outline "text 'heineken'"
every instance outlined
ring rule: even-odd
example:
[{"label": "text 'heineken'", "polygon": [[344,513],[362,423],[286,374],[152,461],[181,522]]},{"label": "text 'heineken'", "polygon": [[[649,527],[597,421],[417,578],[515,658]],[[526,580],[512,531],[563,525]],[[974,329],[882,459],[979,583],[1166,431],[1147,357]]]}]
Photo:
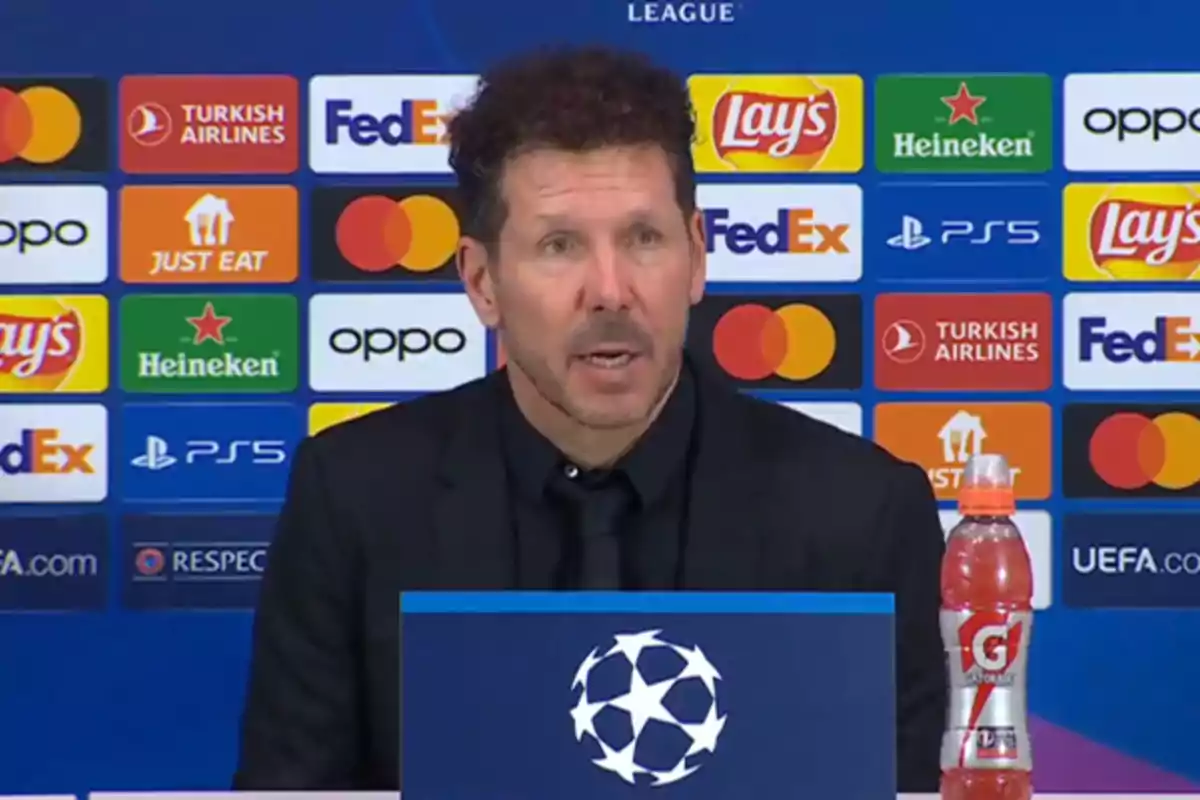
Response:
[{"label": "text 'heineken'", "polygon": [[1052,155],[1052,86],[1047,75],[925,76],[881,76],[876,85],[876,123],[875,146],[877,169],[885,173],[931,173],[935,172],[986,173],[1036,173],[1050,171]]},{"label": "text 'heineken'", "polygon": [[120,310],[121,346],[121,387],[130,392],[181,393],[269,393],[294,391],[298,383],[298,315],[296,298],[286,295],[134,295],[123,298]]}]

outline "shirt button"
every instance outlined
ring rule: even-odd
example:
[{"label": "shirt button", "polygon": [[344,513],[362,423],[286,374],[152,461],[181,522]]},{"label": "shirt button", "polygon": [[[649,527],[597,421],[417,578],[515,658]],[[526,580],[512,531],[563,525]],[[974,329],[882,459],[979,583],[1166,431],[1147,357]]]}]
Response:
[{"label": "shirt button", "polygon": [[567,478],[572,480],[576,479],[579,475],[579,470],[576,466],[572,465],[568,465],[564,468],[564,472]]}]

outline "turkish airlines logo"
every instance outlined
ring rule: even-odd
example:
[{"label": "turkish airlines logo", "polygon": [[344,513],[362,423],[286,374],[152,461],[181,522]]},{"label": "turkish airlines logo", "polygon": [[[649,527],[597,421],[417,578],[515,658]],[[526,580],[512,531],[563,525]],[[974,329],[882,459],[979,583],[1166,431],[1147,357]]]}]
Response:
[{"label": "turkish airlines logo", "polygon": [[138,144],[145,147],[154,147],[163,143],[170,135],[172,131],[172,120],[169,112],[161,104],[153,102],[144,102],[136,106],[128,116],[127,125],[129,137]]},{"label": "turkish airlines logo", "polygon": [[923,329],[915,322],[911,320],[897,320],[889,325],[885,330],[882,342],[884,353],[891,360],[900,364],[908,364],[916,362],[924,353],[926,346],[926,338]]}]

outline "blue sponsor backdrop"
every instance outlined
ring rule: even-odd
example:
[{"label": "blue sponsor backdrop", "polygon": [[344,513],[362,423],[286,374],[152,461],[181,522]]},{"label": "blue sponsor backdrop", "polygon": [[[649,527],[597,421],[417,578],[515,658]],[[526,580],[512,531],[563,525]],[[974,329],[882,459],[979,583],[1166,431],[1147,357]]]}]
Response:
[{"label": "blue sponsor backdrop", "polygon": [[159,404],[131,404],[124,406],[120,463],[123,497],[127,502],[184,501],[221,502],[280,502],[284,496],[293,450],[308,428],[303,410],[294,404],[276,403],[252,404]]},{"label": "blue sponsor backdrop", "polygon": [[1001,280],[1011,284],[1046,284],[1061,270],[1061,203],[1056,192],[1043,183],[965,183],[954,185],[922,183],[881,185],[872,197],[866,223],[865,258],[880,283],[986,284]]},{"label": "blue sponsor backdrop", "polygon": [[[864,0],[821,5],[780,0],[736,0],[725,5],[736,21],[721,25],[661,25],[630,22],[628,6],[619,0],[574,3],[568,14],[557,0],[414,0],[408,3],[332,5],[305,0],[283,6],[212,0],[198,14],[146,0],[100,5],[79,0],[0,4],[0,45],[6,73],[17,75],[98,75],[110,81],[110,170],[97,178],[110,189],[110,212],[116,218],[119,186],[140,183],[291,183],[301,189],[301,279],[295,286],[267,288],[308,297],[315,289],[309,257],[308,197],[318,180],[304,165],[307,142],[302,129],[302,167],[298,175],[271,177],[190,176],[185,179],[124,176],[117,171],[116,83],[125,74],[290,73],[305,81],[314,74],[474,72],[499,55],[551,41],[602,41],[642,48],[685,73],[857,73],[864,77],[870,110],[875,77],[890,72],[1046,72],[1055,79],[1055,130],[1061,126],[1061,80],[1070,72],[1147,69],[1195,70],[1194,33],[1200,23],[1200,6],[1182,5],[1150,36],[1131,36],[1128,3],[1100,0],[1085,8],[1020,0],[1003,4],[893,3]],[[225,788],[232,771],[251,623],[247,613],[136,612],[125,607],[136,553],[127,545],[131,531],[148,540],[162,540],[181,519],[158,519],[143,532],[123,522],[125,469],[116,463],[110,501],[97,508],[114,527],[109,553],[125,567],[108,571],[108,612],[0,617],[0,715],[6,735],[0,792]],[[1109,763],[1132,765],[1103,788],[1166,791],[1200,784],[1192,733],[1200,727],[1200,704],[1179,702],[1191,696],[1200,646],[1195,611],[1075,611],[1057,603],[1038,617],[1032,652],[1030,702],[1035,715],[1073,742],[1104,744],[1082,762],[1042,745],[1040,765],[1087,764],[1066,778],[1045,779],[1042,790],[1083,789]],[[897,235],[895,211],[920,210],[929,236],[940,201],[892,187],[875,172],[870,154],[861,175],[713,175],[709,180],[739,182],[845,181],[863,185],[869,237],[864,278],[857,285],[724,286],[721,291],[858,292],[864,296],[865,328],[871,331],[873,299],[902,268],[881,237]],[[983,291],[1022,291],[1024,268],[989,254],[969,267]],[[966,219],[985,222],[1001,202],[972,189],[949,188],[972,177],[944,176],[947,191],[974,205]],[[814,392],[780,399],[879,401],[921,398],[876,391],[868,380],[862,392]],[[1071,393],[1071,400],[1167,402],[1166,394],[1114,392]],[[1060,521],[1067,510],[1103,510],[1102,501],[1065,501],[1056,487],[1045,507]],[[1051,208],[1067,182],[1059,146],[1044,188]],[[110,235],[111,277],[101,288],[114,302],[130,291],[116,276],[117,236]],[[957,269],[927,247],[909,259],[913,271]],[[431,183],[408,175],[356,176],[355,186]],[[2,509],[0,533],[20,536],[25,509]],[[1068,396],[1058,381],[1049,392],[1005,397],[1063,404]],[[1194,180],[1196,175],[1143,173],[1103,179]],[[1059,298],[1068,286],[1053,264],[1044,288]],[[98,399],[117,410],[129,399],[114,387]],[[77,182],[81,177],[43,174],[19,180]],[[124,443],[123,416],[114,414],[113,445]],[[206,531],[234,528],[225,517],[208,517]],[[1144,501],[1146,512],[1185,504],[1179,501]],[[1106,292],[1122,284],[1078,284],[1083,291]],[[919,290],[954,291],[963,287],[947,280]],[[635,19],[647,19],[652,4],[634,1]],[[891,192],[898,198],[885,219],[876,215]],[[315,398],[305,387],[289,399],[305,405]],[[1066,557],[1056,533],[1055,574]],[[242,287],[205,287],[205,293],[246,291]],[[873,142],[873,115],[867,114],[866,142]],[[1147,765],[1191,778],[1189,785]],[[871,350],[866,349],[865,375],[873,372]],[[213,513],[197,503],[187,513]],[[104,541],[97,527],[91,547]]]}]

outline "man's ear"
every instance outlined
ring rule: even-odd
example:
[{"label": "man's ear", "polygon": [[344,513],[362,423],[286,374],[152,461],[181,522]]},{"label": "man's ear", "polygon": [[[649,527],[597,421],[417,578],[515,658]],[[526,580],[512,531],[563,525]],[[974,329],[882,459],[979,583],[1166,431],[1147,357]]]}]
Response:
[{"label": "man's ear", "polygon": [[488,328],[494,328],[498,325],[500,317],[488,251],[486,245],[478,240],[465,236],[460,239],[457,250],[457,268],[466,293],[480,321]]},{"label": "man's ear", "polygon": [[692,305],[698,304],[703,297],[707,278],[707,255],[705,222],[702,210],[697,209],[693,212],[689,227],[689,236],[692,244],[691,253],[691,277],[689,289],[690,298]]}]

